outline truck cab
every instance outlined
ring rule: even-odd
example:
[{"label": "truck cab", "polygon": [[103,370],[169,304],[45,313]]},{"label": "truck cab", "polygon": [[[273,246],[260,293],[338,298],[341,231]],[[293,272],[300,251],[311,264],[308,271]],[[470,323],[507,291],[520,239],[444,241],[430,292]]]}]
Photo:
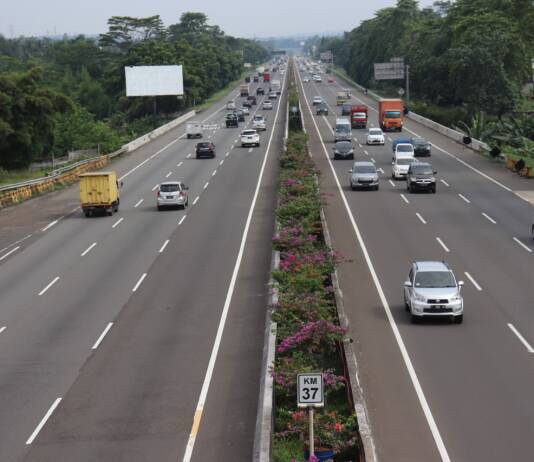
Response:
[{"label": "truck cab", "polygon": [[351,108],[351,124],[352,128],[366,128],[367,124],[368,114],[368,110],[367,106],[363,105],[353,105]]},{"label": "truck cab", "polygon": [[379,123],[383,131],[391,130],[398,131],[402,131],[404,110],[403,101],[400,99],[381,99],[379,102]]}]

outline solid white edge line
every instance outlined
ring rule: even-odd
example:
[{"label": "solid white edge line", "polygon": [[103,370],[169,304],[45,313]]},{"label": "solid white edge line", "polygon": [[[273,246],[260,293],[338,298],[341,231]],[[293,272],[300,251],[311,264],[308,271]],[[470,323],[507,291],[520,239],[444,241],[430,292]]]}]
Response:
[{"label": "solid white edge line", "polygon": [[526,340],[519,332],[515,327],[513,324],[509,323],[507,325],[526,348],[529,353],[534,353],[534,349],[532,347]]},{"label": "solid white edge line", "polygon": [[183,215],[185,216],[182,216],[178,223],[178,225],[181,225],[184,221],[186,219],[187,215]]},{"label": "solid white edge line", "polygon": [[170,240],[167,239],[159,250],[159,253],[163,253],[163,252],[168,244],[169,244]]},{"label": "solid white edge line", "polygon": [[63,398],[59,397],[53,402],[53,403],[43,418],[37,426],[34,431],[31,435],[26,442],[26,445],[31,445],[52,414],[59,404]]},{"label": "solid white edge line", "polygon": [[115,222],[112,226],[112,230],[113,229],[119,225],[124,219],[124,217],[121,217],[120,219]]},{"label": "solid white edge line", "polygon": [[532,253],[532,249],[527,246],[516,237],[513,237],[513,240],[519,244],[521,246],[527,251],[530,253]]},{"label": "solid white edge line", "polygon": [[427,224],[427,223],[420,213],[416,212],[416,215],[423,224]]},{"label": "solid white edge line", "polygon": [[440,180],[445,186],[450,187],[450,186],[445,180],[441,179]]},{"label": "solid white edge line", "polygon": [[94,242],[79,256],[83,257],[89,253],[97,244],[97,242]]},{"label": "solid white edge line", "polygon": [[148,273],[143,273],[142,275],[135,285],[132,290],[132,292],[136,292],[143,281],[146,278],[147,274]]},{"label": "solid white edge line", "polygon": [[12,254],[19,249],[20,249],[20,246],[18,246],[12,249],[8,252],[0,257],[0,261],[4,260],[6,258],[10,255]]},{"label": "solid white edge line", "polygon": [[134,208],[137,208],[144,200],[143,198],[139,200],[134,206]]},{"label": "solid white edge line", "polygon": [[403,199],[406,204],[407,204],[411,203],[409,201],[404,194],[401,193],[400,195],[402,199]]},{"label": "solid white edge line", "polygon": [[199,197],[198,195],[194,200],[193,203],[193,205],[196,205],[197,201],[198,203]]},{"label": "solid white edge line", "polygon": [[113,322],[110,322],[106,327],[99,337],[95,343],[92,347],[93,350],[96,350],[100,344],[103,340],[106,335],[113,325]]},{"label": "solid white edge line", "polygon": [[470,202],[470,200],[465,197],[465,196],[460,193],[458,193],[458,196],[467,203],[469,204]]},{"label": "solid white edge line", "polygon": [[[228,289],[215,340],[213,346],[198,402],[195,411],[193,423],[183,458],[183,462],[190,462],[192,456],[198,430],[200,426],[203,411],[214,369],[227,317],[243,255],[248,234],[259,192],[271,146],[281,105],[278,104],[275,117],[267,147],[250,207],[242,237],[237,257]],[[282,93],[286,83],[286,77],[284,77]]]},{"label": "solid white edge line", "polygon": [[482,291],[483,290],[482,288],[470,274],[471,273],[467,272],[468,271],[464,272],[467,277],[470,281],[475,287],[478,291]]},{"label": "solid white edge line", "polygon": [[56,276],[46,287],[41,290],[38,294],[40,296],[47,292],[60,278],[59,276]]},{"label": "solid white edge line", "polygon": [[[406,347],[391,311],[380,282],[358,226],[353,216],[344,192],[337,175],[315,120],[312,115],[311,119],[314,124],[333,175],[346,210],[363,253],[368,267],[380,299],[407,369],[435,442],[439,453],[443,462],[450,462],[450,458],[420,383]],[[303,93],[304,89],[299,72],[298,76]],[[306,104],[311,115],[311,110],[309,104],[306,99]]]},{"label": "solid white edge line", "polygon": [[391,179],[389,180],[388,180],[390,184],[394,187],[396,187],[396,185]]},{"label": "solid white edge line", "polygon": [[482,215],[489,221],[494,224],[498,224],[497,223],[493,218],[486,214],[487,213],[482,212]]},{"label": "solid white edge line", "polygon": [[40,230],[43,232],[47,231],[49,229],[54,226],[54,225],[58,223],[58,220],[54,220],[43,228]]},{"label": "solid white edge line", "polygon": [[436,239],[441,246],[446,252],[450,252],[450,250],[444,243],[440,237],[436,237]]}]

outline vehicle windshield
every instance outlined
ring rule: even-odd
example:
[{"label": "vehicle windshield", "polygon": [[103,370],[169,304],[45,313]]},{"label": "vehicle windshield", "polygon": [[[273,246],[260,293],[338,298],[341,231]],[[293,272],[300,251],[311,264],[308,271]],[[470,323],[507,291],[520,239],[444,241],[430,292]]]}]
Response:
[{"label": "vehicle windshield", "polygon": [[385,117],[388,118],[400,118],[400,111],[386,111],[385,113]]},{"label": "vehicle windshield", "polygon": [[247,130],[242,132],[242,136],[246,136],[255,135],[256,133],[256,131],[254,130]]},{"label": "vehicle windshield", "polygon": [[164,184],[160,186],[160,191],[163,192],[176,192],[180,191],[180,188],[178,184]]},{"label": "vehicle windshield", "polygon": [[399,158],[401,159],[397,159],[396,164],[399,165],[409,165],[413,163],[414,161],[414,159],[410,158]]},{"label": "vehicle windshield", "polygon": [[401,144],[396,146],[396,151],[399,152],[412,152],[413,150],[413,146],[411,145],[403,145]]},{"label": "vehicle windshield", "polygon": [[424,146],[428,144],[425,139],[412,139],[412,144],[415,145],[420,146]]},{"label": "vehicle windshield", "polygon": [[339,151],[349,151],[352,149],[352,145],[351,142],[347,141],[341,141],[335,143],[335,149],[337,149]]},{"label": "vehicle windshield", "polygon": [[336,130],[337,132],[346,133],[350,132],[351,130],[350,124],[336,124]]},{"label": "vehicle windshield", "polygon": [[[366,116],[366,114],[364,113],[353,113],[353,118],[365,118]],[[378,134],[380,134],[380,132],[375,133]]]},{"label": "vehicle windshield", "polygon": [[433,175],[433,170],[431,166],[413,166],[412,168],[412,172],[417,175]]},{"label": "vehicle windshield", "polygon": [[374,136],[378,136],[382,135],[382,131],[377,129],[375,130],[371,130],[369,131],[369,135]]},{"label": "vehicle windshield", "polygon": [[374,166],[370,165],[365,165],[361,166],[355,166],[353,170],[354,173],[362,173],[371,174],[376,173],[376,170]]},{"label": "vehicle windshield", "polygon": [[197,146],[199,148],[208,148],[210,147],[210,143],[206,142],[200,142],[202,143],[198,143]]},{"label": "vehicle windshield", "polygon": [[451,271],[423,271],[417,273],[415,278],[415,282],[414,286],[420,288],[439,288],[456,287],[455,279]]}]

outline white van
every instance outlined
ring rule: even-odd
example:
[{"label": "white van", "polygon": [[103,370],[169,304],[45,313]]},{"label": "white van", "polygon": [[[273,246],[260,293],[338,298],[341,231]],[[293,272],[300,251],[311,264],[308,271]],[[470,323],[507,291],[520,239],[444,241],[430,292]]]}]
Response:
[{"label": "white van", "polygon": [[201,138],[203,137],[202,124],[196,121],[186,122],[186,130],[187,138]]},{"label": "white van", "polygon": [[409,168],[411,164],[417,162],[417,159],[413,155],[413,153],[400,151],[396,151],[393,156],[392,165],[392,179],[401,179],[406,178]]},{"label": "white van", "polygon": [[343,118],[337,118],[336,123],[334,129],[334,134],[335,142],[345,140],[349,141],[352,139],[351,124],[349,119]]}]

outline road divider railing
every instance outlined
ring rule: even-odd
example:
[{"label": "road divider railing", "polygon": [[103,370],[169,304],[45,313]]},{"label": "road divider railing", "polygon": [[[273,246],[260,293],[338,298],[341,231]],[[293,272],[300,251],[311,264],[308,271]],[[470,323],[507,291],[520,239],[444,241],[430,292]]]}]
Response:
[{"label": "road divider railing", "polygon": [[193,110],[154,130],[124,145],[118,150],[108,154],[86,159],[50,172],[47,176],[30,180],[7,185],[0,187],[0,208],[14,205],[34,197],[54,190],[59,186],[73,183],[78,180],[78,176],[82,173],[103,168],[113,159],[122,155],[133,151],[146,144],[152,140],[164,134],[193,117],[197,112]]}]

